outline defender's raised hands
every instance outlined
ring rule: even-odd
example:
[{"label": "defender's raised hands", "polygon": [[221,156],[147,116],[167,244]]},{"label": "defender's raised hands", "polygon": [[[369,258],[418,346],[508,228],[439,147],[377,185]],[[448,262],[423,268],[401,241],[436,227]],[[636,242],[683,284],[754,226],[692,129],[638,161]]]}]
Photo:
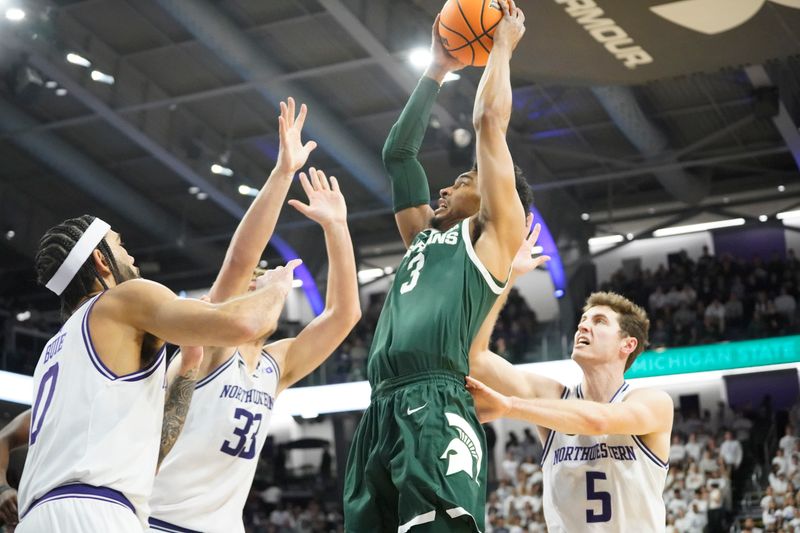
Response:
[{"label": "defender's raised hands", "polygon": [[276,167],[278,172],[292,175],[305,165],[310,154],[318,145],[315,141],[302,142],[302,130],[307,114],[307,106],[302,104],[296,117],[295,100],[290,96],[286,102],[280,102],[279,132],[280,144]]},{"label": "defender's raised hands", "polygon": [[346,223],[347,210],[345,201],[339,187],[338,181],[334,176],[326,177],[325,172],[311,167],[308,176],[304,173],[300,173],[300,182],[308,198],[308,204],[292,199],[288,203],[308,218],[318,223],[324,228],[330,225]]}]

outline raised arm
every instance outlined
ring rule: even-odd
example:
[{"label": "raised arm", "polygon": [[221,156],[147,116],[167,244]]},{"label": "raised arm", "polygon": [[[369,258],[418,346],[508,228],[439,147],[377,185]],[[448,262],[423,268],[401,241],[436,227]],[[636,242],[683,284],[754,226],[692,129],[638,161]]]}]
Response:
[{"label": "raised arm", "polygon": [[213,304],[193,299],[182,299],[161,284],[141,279],[131,280],[123,283],[98,300],[96,310],[104,310],[92,320],[106,320],[120,324],[126,324],[140,331],[145,331],[171,344],[198,346],[234,346],[269,335],[276,329],[279,316],[291,285],[293,269],[300,264],[300,260],[293,260],[285,267],[277,267],[257,279],[257,290],[220,304]]},{"label": "raised arm", "polygon": [[397,121],[392,128],[383,148],[383,162],[392,183],[393,199],[393,207],[399,231],[406,247],[410,245],[417,233],[429,227],[433,212],[430,206],[430,192],[425,171],[417,158],[419,150],[429,123],[430,115],[441,85],[447,73],[464,67],[447,53],[440,42],[437,17],[432,30],[432,62],[419,82]]},{"label": "raised arm", "polygon": [[[532,271],[549,260],[549,256],[538,256],[534,258],[532,251],[541,229],[540,225],[536,224],[519,249],[513,261],[511,277],[503,293],[498,298],[483,323],[473,342],[470,352],[470,375],[505,395],[527,398],[559,398],[563,390],[563,385],[555,380],[529,372],[520,371],[506,360],[489,349],[490,340],[497,319],[508,298],[508,294],[516,279]],[[530,227],[532,215],[526,221],[526,227]]]},{"label": "raised arm", "polygon": [[0,525],[14,526],[18,523],[17,491],[8,485],[7,474],[10,453],[13,449],[27,445],[30,428],[31,413],[30,409],[18,415],[7,425],[0,430]]},{"label": "raised arm", "polygon": [[302,142],[302,130],[307,114],[307,108],[304,104],[300,106],[299,114],[295,117],[295,100],[290,97],[286,102],[280,102],[279,133],[280,145],[276,164],[263,188],[259,192],[237,227],[226,253],[225,259],[209,294],[211,302],[222,302],[232,297],[241,295],[246,291],[254,269],[258,264],[264,249],[271,238],[294,175],[306,162],[310,154],[317,146],[314,141]]},{"label": "raised arm", "polygon": [[322,313],[308,324],[296,338],[282,340],[271,344],[265,348],[277,361],[281,368],[281,378],[278,389],[278,393],[300,380],[323,363],[340,344],[355,325],[361,316],[356,268],[352,243],[348,229],[346,205],[337,180],[331,176],[329,182],[323,172],[312,169],[310,180],[301,174],[301,183],[309,199],[309,205],[292,199],[289,203],[306,216],[320,224],[324,232],[329,265],[327,280],[326,306]]},{"label": "raised arm", "polygon": [[[473,113],[473,122],[476,132],[476,151],[478,174],[478,186],[481,197],[479,220],[484,229],[475,246],[476,253],[490,272],[498,279],[506,279],[508,272],[508,266],[521,244],[520,228],[525,224],[525,210],[518,199],[514,165],[507,143],[506,134],[512,110],[512,94],[510,78],[510,61],[512,53],[525,31],[523,12],[510,0],[500,0],[504,14],[494,34],[494,44],[478,88]],[[519,205],[519,209],[511,207]]]}]

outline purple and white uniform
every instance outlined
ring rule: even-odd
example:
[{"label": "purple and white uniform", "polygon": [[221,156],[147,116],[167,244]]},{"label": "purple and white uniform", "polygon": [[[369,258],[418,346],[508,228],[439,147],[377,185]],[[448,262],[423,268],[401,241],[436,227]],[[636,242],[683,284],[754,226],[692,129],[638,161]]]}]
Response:
[{"label": "purple and white uniform", "polygon": [[255,371],[249,373],[245,361],[238,351],[197,384],[183,429],[169,454],[165,458],[157,475],[151,500],[150,531],[167,532],[182,532],[229,533],[244,532],[242,513],[256,469],[259,455],[266,439],[280,377],[280,370],[274,359],[263,350]]},{"label": "purple and white uniform", "polygon": [[[665,526],[665,508],[662,497],[669,464],[662,461],[645,445],[640,437],[628,435],[567,435],[550,430],[545,441],[542,462],[544,481],[543,505],[547,529],[552,533],[584,531],[589,532],[628,532],[663,531]],[[621,402],[629,392],[629,385],[625,382],[608,403]],[[573,390],[565,388],[561,398],[584,398],[579,384]]]},{"label": "purple and white uniform", "polygon": [[150,366],[132,374],[117,376],[103,364],[93,346],[88,317],[99,295],[83,304],[45,346],[34,372],[34,394],[28,452],[20,485],[19,498],[20,523],[16,532],[114,531],[118,532],[141,531],[149,513],[148,503],[156,470],[165,397],[165,365],[163,348]]}]

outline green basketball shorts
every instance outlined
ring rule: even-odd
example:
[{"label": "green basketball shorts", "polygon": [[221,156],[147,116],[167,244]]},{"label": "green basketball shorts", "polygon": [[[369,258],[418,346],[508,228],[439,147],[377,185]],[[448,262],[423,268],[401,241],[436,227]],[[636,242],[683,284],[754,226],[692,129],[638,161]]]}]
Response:
[{"label": "green basketball shorts", "polygon": [[372,400],[357,429],[349,453],[344,493],[345,531],[349,533],[367,533],[382,532],[403,533],[413,529],[412,533],[435,532],[480,532],[484,528],[487,459],[484,432],[476,417],[472,398],[464,387],[464,376],[442,370],[382,381],[373,391]]}]

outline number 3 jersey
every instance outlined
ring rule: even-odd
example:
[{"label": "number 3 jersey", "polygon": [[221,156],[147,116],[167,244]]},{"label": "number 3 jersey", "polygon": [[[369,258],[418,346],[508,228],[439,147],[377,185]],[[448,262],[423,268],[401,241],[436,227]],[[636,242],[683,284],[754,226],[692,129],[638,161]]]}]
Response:
[{"label": "number 3 jersey", "polygon": [[242,513],[257,466],[259,454],[266,439],[280,377],[280,370],[274,359],[262,350],[255,372],[249,372],[244,359],[238,351],[225,362],[197,383],[183,429],[174,446],[165,458],[157,475],[151,500],[151,529],[172,531],[171,526],[193,531],[230,533],[244,530]]},{"label": "number 3 jersey", "polygon": [[494,278],[481,262],[474,250],[470,234],[470,219],[466,219],[444,232],[429,228],[421,232],[414,239],[397,270],[376,328],[367,365],[367,376],[373,388],[384,379],[430,371],[448,370],[463,375],[469,374],[468,352],[473,339],[499,294],[503,291],[505,284]]},{"label": "number 3 jersey", "polygon": [[118,377],[102,363],[93,345],[88,319],[99,295],[83,304],[66,322],[61,329],[45,346],[34,372],[34,394],[28,452],[19,490],[20,516],[24,515],[34,502],[57,487],[78,483],[117,490],[129,499],[141,520],[146,520],[148,502],[156,470],[164,405],[165,364],[163,347],[151,365],[135,373]]},{"label": "number 3 jersey", "polygon": [[[662,496],[669,466],[650,451],[639,436],[623,435],[569,435],[550,431],[545,441],[542,459],[544,482],[543,504],[546,524],[550,533],[585,531],[604,532],[646,532],[663,531],[665,527],[665,507]],[[584,399],[580,384],[573,389],[565,388],[562,398]],[[622,402],[629,391],[629,385],[625,382],[608,403]]]}]

